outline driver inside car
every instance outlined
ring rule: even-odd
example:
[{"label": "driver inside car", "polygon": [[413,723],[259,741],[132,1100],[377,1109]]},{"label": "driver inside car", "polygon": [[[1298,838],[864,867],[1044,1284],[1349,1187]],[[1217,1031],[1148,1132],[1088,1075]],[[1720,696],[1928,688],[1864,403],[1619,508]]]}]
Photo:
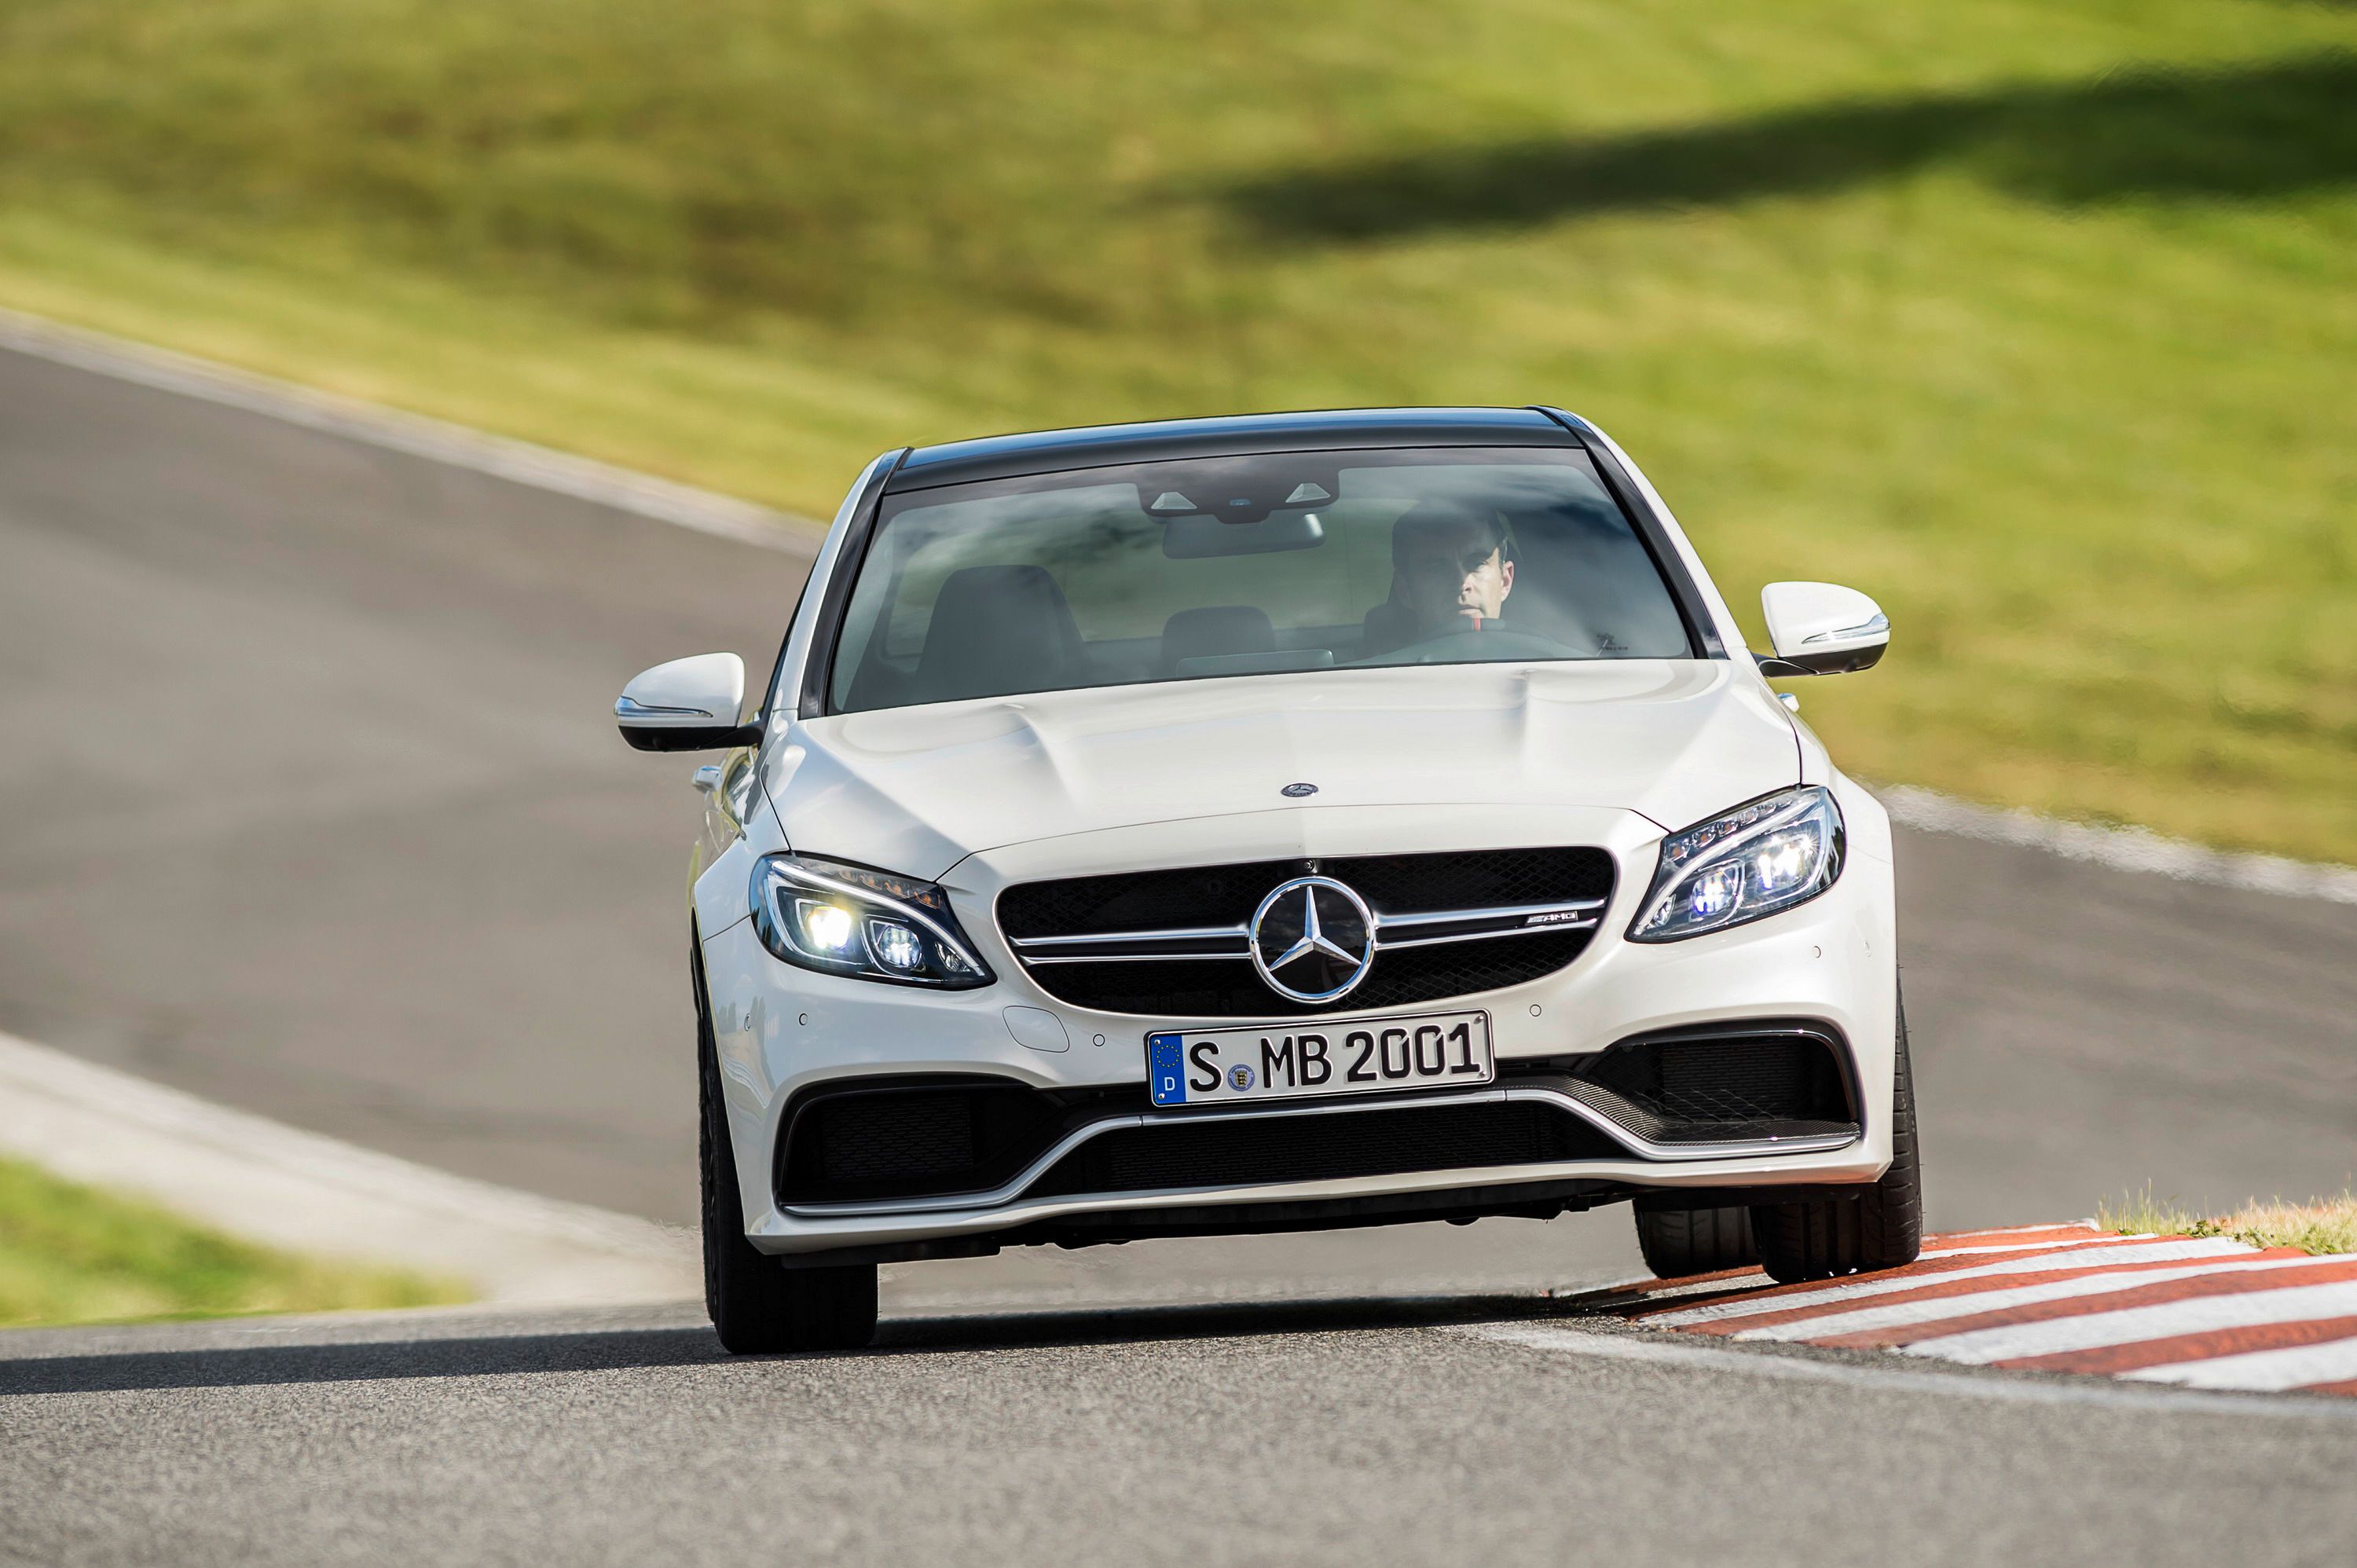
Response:
[{"label": "driver inside car", "polygon": [[1428,501],[1408,509],[1393,524],[1391,549],[1394,575],[1391,599],[1368,616],[1369,653],[1383,652],[1458,631],[1477,631],[1496,624],[1515,580],[1515,551],[1512,533],[1495,514],[1448,503]]}]

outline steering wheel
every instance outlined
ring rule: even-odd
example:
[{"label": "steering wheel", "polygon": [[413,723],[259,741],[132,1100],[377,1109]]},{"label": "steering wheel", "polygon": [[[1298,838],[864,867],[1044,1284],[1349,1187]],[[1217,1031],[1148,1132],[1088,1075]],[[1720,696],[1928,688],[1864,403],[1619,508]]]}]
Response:
[{"label": "steering wheel", "polygon": [[1387,663],[1411,662],[1417,663],[1508,661],[1520,658],[1548,659],[1578,658],[1579,651],[1541,633],[1493,624],[1449,632],[1396,649],[1376,661]]}]

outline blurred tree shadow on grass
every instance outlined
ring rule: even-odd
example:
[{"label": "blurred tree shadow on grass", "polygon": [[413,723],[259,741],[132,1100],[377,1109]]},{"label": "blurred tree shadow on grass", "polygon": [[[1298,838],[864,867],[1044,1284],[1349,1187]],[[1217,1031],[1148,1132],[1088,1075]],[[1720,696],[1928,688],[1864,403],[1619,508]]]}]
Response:
[{"label": "blurred tree shadow on grass", "polygon": [[1531,226],[1609,211],[1726,205],[1757,197],[1827,193],[1941,165],[1970,170],[2001,188],[2058,205],[2083,205],[2143,196],[2179,199],[2258,199],[2357,179],[2357,55],[2337,52],[2205,71],[2122,73],[2075,85],[2026,84],[1952,95],[1838,102],[1713,124],[1614,136],[1527,140],[1279,173],[1229,187],[1220,198],[1239,217],[1271,237],[1310,242],[1365,241],[1457,229]]}]

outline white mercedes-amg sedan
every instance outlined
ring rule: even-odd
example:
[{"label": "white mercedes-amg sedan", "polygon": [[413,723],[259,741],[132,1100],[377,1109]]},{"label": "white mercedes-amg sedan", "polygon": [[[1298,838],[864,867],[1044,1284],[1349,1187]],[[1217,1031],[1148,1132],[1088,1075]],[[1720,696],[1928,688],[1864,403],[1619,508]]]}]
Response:
[{"label": "white mercedes-amg sedan", "polygon": [[1774,583],[1762,595],[1772,653],[1757,655],[1655,489],[1602,432],[1560,410],[1429,408],[1189,420],[987,438],[886,453],[862,472],[837,512],[754,711],[735,654],[680,659],[631,680],[615,713],[638,748],[726,753],[696,774],[709,799],[688,910],[702,1095],[704,1230],[709,1307],[723,1344],[738,1352],[864,1345],[875,1333],[878,1263],[1142,1239],[1553,1215],[1631,1201],[1646,1260],[1665,1275],[1758,1262],[1784,1281],[1900,1264],[1919,1248],[1920,1191],[1896,956],[1889,822],[1763,678],[1863,670],[1881,657],[1889,625],[1870,598],[1831,584]]}]

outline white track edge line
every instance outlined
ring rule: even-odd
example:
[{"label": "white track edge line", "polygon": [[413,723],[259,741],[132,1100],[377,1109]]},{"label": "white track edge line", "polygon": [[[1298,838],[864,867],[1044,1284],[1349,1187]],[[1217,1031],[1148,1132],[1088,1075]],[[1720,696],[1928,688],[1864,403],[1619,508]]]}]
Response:
[{"label": "white track edge line", "polygon": [[258,414],[709,534],[804,557],[813,553],[823,525],[727,496],[529,443],[300,385],[181,353],[0,307],[0,348],[93,373]]},{"label": "white track edge line", "polygon": [[1439,1331],[1499,1344],[1611,1360],[1738,1373],[1774,1380],[1845,1385],[1877,1391],[1916,1393],[2043,1406],[2089,1406],[2349,1421],[2357,1418],[2357,1401],[2327,1396],[2298,1400],[2247,1392],[2195,1391],[2147,1383],[2134,1384],[1974,1370],[1939,1373],[1847,1360],[1822,1359],[1786,1352],[1725,1348],[1680,1337],[1604,1333],[1542,1324],[1444,1325]]},{"label": "white track edge line", "polygon": [[2166,836],[2141,827],[2114,828],[1975,804],[1917,786],[1878,785],[1872,789],[1897,823],[1921,831],[2042,850],[2061,857],[2124,871],[2157,875],[2205,886],[2357,905],[2357,867],[2298,861],[2272,855],[2222,851]]},{"label": "white track edge line", "polygon": [[140,1197],[163,1208],[268,1246],[387,1263],[467,1280],[489,1304],[608,1304],[682,1299],[700,1294],[696,1249],[688,1232],[644,1219],[457,1176],[215,1102],[0,1032],[0,1149],[74,1181]]}]

